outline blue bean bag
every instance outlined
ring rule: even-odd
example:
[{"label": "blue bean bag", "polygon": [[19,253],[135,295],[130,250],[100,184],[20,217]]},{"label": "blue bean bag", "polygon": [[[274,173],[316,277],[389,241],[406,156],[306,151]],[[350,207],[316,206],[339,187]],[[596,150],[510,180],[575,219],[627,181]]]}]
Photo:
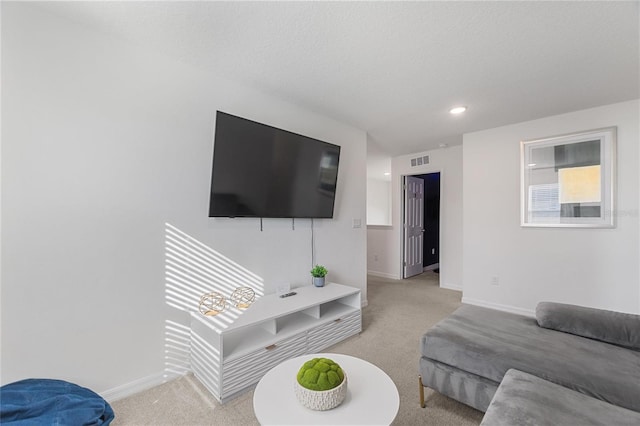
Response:
[{"label": "blue bean bag", "polygon": [[61,425],[69,426],[82,425],[109,425],[114,417],[114,413],[110,405],[101,397],[93,391],[65,381],[49,379],[26,379],[0,387],[0,424],[23,425]]}]

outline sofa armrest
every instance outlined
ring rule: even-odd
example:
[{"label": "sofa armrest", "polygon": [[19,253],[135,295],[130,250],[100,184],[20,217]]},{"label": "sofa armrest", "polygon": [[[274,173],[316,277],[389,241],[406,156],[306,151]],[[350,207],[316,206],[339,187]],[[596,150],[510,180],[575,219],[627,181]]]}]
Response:
[{"label": "sofa armrest", "polygon": [[635,350],[640,352],[640,315],[631,314],[552,302],[539,302],[536,308],[536,318],[538,325],[542,327],[602,341]]}]

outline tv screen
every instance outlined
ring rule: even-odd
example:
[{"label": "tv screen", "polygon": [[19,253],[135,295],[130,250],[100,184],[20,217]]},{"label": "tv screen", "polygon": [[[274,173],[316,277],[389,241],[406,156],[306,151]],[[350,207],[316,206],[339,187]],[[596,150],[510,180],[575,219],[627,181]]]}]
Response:
[{"label": "tv screen", "polygon": [[339,146],[217,111],[216,120],[209,217],[311,218],[332,218],[335,198],[340,150]]}]

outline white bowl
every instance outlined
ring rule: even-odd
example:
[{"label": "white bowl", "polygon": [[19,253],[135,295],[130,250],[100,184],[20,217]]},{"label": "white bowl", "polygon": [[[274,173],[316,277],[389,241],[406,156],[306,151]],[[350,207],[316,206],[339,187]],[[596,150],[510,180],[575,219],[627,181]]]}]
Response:
[{"label": "white bowl", "polygon": [[344,373],[344,379],[337,387],[324,391],[316,391],[305,388],[298,383],[297,379],[294,380],[295,392],[298,401],[304,406],[310,409],[320,411],[333,409],[341,404],[345,399],[347,391],[347,377]]}]

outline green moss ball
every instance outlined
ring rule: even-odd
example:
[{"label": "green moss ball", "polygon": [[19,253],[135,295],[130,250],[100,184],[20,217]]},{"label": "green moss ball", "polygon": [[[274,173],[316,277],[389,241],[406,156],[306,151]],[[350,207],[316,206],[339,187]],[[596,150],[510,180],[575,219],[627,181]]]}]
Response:
[{"label": "green moss ball", "polygon": [[297,375],[297,380],[300,385],[310,390],[321,391],[332,389],[341,384],[344,378],[344,374],[340,366],[330,359],[324,358],[315,358],[306,362],[300,369]]}]

